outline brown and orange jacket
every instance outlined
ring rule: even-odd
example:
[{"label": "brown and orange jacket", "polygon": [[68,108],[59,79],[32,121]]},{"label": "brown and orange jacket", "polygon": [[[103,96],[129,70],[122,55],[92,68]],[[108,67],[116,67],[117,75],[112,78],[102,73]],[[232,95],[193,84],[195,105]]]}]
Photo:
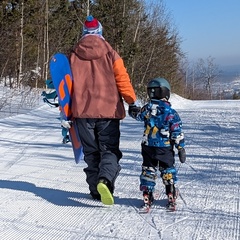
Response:
[{"label": "brown and orange jacket", "polygon": [[122,119],[126,116],[122,98],[129,104],[134,103],[136,99],[135,93],[122,59],[115,50],[113,50],[109,43],[97,35],[86,35],[82,38],[81,38],[77,45],[73,50],[70,56],[70,62],[74,81],[73,89],[72,108],[73,118],[113,118]]}]

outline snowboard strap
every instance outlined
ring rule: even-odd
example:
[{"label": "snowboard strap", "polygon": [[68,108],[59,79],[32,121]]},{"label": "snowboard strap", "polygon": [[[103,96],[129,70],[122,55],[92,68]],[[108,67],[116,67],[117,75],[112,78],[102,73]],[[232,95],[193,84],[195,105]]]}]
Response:
[{"label": "snowboard strap", "polygon": [[54,107],[59,107],[59,104],[57,103],[53,103],[49,101],[45,96],[43,99],[43,101],[49,105],[49,106]]}]

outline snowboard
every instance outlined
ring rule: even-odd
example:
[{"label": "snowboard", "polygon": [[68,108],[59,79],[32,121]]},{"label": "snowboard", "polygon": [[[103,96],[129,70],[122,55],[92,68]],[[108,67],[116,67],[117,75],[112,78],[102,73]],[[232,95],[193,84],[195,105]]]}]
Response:
[{"label": "snowboard", "polygon": [[63,114],[63,119],[68,121],[68,120],[72,121],[72,126],[69,130],[69,133],[71,140],[75,161],[78,164],[83,157],[83,149],[80,138],[78,133],[78,129],[73,117],[72,118],[71,105],[72,99],[71,99],[73,91],[73,78],[70,66],[69,61],[66,55],[61,53],[57,53],[53,55],[50,61],[50,72],[52,79],[55,90],[56,89],[58,97],[60,107]]}]

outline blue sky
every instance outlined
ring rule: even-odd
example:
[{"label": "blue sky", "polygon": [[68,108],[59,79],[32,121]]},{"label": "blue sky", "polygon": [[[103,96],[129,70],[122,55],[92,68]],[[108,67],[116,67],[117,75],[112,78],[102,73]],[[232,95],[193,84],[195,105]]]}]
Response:
[{"label": "blue sky", "polygon": [[205,59],[209,56],[213,57],[218,65],[240,65],[240,0],[164,0],[167,12],[170,12],[174,23],[182,40],[181,47],[183,51],[187,54],[189,60],[195,60],[201,58]]}]

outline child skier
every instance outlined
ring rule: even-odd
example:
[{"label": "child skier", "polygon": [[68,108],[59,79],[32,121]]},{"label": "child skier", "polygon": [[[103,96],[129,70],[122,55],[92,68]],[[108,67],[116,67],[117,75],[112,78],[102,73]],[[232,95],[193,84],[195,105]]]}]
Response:
[{"label": "child skier", "polygon": [[144,106],[141,109],[135,105],[129,108],[129,115],[135,119],[140,121],[144,121],[144,130],[143,139],[141,144],[143,161],[142,166],[142,172],[140,176],[140,189],[143,193],[143,197],[144,201],[143,210],[147,212],[149,209],[154,199],[153,194],[157,176],[157,169],[159,169],[163,183],[166,189],[166,194],[168,198],[168,203],[167,207],[171,210],[175,210],[176,200],[178,195],[178,191],[175,186],[177,179],[177,172],[174,166],[175,161],[174,156],[174,146],[177,148],[180,161],[183,164],[186,160],[186,155],[184,147],[184,134],[182,131],[182,123],[178,114],[171,106],[170,102],[168,102],[170,95],[170,86],[167,80],[160,78],[155,78],[150,81],[147,86],[147,91],[150,101]]}]

